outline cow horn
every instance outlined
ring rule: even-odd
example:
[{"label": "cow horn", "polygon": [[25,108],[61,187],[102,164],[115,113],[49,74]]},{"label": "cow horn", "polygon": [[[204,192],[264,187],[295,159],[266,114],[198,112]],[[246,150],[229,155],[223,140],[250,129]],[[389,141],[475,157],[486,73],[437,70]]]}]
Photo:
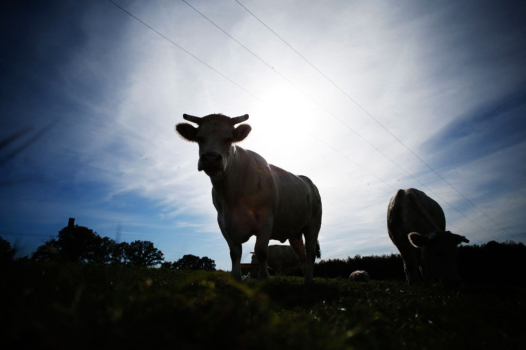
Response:
[{"label": "cow horn", "polygon": [[183,117],[184,119],[197,124],[200,125],[200,124],[202,121],[203,120],[199,117],[194,116],[186,114],[183,114]]},{"label": "cow horn", "polygon": [[245,115],[237,117],[236,117],[230,119],[230,124],[233,125],[246,121],[249,117],[249,116],[250,115],[246,114]]}]

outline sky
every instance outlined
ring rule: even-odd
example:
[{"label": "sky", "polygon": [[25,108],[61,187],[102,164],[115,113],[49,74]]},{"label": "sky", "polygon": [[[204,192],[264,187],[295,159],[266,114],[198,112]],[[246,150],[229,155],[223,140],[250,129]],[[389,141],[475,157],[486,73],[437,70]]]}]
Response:
[{"label": "sky", "polygon": [[[526,4],[515,1],[301,1],[297,0],[167,1],[92,0],[84,1],[8,2],[0,12],[0,143],[0,235],[27,255],[66,226],[70,216],[79,224],[118,241],[151,240],[170,262],[188,254],[211,257],[220,269],[231,270],[228,247],[218,228],[211,196],[211,183],[205,172],[197,172],[198,145],[183,141],[173,130],[184,114],[202,116],[218,112],[232,117],[248,114],[252,132],[239,146],[257,152],[270,163],[296,174],[307,175],[319,189],[324,209],[319,239],[323,259],[398,253],[385,228],[388,202],[398,189],[418,188],[437,201],[445,212],[448,230],[465,236],[474,244],[510,240],[526,243]],[[249,262],[255,239],[243,244],[242,262]]]}]

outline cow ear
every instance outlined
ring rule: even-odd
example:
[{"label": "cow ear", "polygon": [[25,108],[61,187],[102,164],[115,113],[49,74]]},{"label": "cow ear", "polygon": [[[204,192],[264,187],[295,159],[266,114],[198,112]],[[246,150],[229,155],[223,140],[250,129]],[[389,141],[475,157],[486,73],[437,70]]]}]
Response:
[{"label": "cow ear", "polygon": [[196,137],[197,131],[198,129],[187,123],[178,123],[175,128],[177,133],[184,139],[191,142],[195,142],[196,141]]},{"label": "cow ear", "polygon": [[234,129],[233,138],[233,142],[239,142],[244,140],[248,135],[251,131],[251,129],[250,125],[246,124],[243,124]]},{"label": "cow ear", "polygon": [[413,232],[408,235],[408,237],[410,242],[413,246],[417,248],[426,246],[429,242],[429,238],[420,234],[416,232]]},{"label": "cow ear", "polygon": [[453,234],[453,235],[455,242],[457,245],[463,242],[465,243],[469,243],[470,241],[464,236],[459,235],[455,234]]}]

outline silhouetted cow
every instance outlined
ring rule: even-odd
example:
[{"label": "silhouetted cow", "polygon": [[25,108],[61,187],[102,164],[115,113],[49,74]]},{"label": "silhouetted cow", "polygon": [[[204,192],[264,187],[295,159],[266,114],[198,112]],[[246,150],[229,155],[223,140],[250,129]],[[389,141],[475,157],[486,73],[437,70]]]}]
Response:
[{"label": "silhouetted cow", "polygon": [[458,287],[462,284],[456,268],[457,245],[463,242],[470,243],[465,237],[445,231],[446,222],[443,211],[439,204],[429,197],[424,192],[411,188],[404,190],[399,190],[391,199],[388,207],[387,218],[387,225],[390,238],[399,250],[404,262],[407,284],[411,285],[419,282],[421,277],[425,280],[432,278],[438,278],[445,286]]},{"label": "silhouetted cow", "polygon": [[[247,137],[251,130],[250,125],[244,124],[235,128],[234,125],[246,121],[249,115],[232,118],[217,113],[201,118],[184,114],[182,118],[197,124],[198,128],[186,123],[176,124],[176,131],[186,140],[199,143],[199,154],[198,171],[204,170],[212,182],[212,199],[218,214],[218,223],[222,233],[229,246],[232,263],[232,275],[237,281],[241,279],[240,261],[242,252],[242,244],[252,236],[256,236],[255,252],[260,262],[259,279],[269,279],[267,264],[267,252],[269,240],[274,239],[283,243],[288,240],[299,258],[305,273],[305,283],[311,283],[313,279],[313,266],[319,247],[317,240],[321,225],[322,209],[321,199],[317,189],[310,179],[304,176],[297,176],[268,163],[258,154],[235,145]],[[305,249],[302,241],[302,233],[305,238]]]},{"label": "silhouetted cow", "polygon": [[[290,271],[295,269],[300,266],[300,262],[299,258],[290,245],[270,245],[268,248],[267,266],[272,270],[276,271],[276,279],[280,280],[283,271]],[[253,253],[251,265],[255,265],[260,265],[256,255]]]},{"label": "silhouetted cow", "polygon": [[370,279],[368,274],[366,271],[362,270],[357,270],[353,272],[352,272],[349,278],[352,281],[358,281],[369,282]]}]

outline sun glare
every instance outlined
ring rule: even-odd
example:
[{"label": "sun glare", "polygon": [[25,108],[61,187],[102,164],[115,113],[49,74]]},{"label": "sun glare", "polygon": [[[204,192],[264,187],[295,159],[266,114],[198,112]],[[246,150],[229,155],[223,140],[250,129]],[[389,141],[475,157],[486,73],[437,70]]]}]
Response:
[{"label": "sun glare", "polygon": [[312,112],[312,105],[308,99],[303,94],[293,87],[282,84],[268,90],[262,95],[262,99],[265,103],[263,108],[259,109],[254,117],[248,121],[252,126],[255,132],[247,143],[256,150],[264,150],[265,154],[273,159],[280,159],[284,152],[290,152],[301,146],[299,143],[306,133],[305,131],[315,118]]}]

